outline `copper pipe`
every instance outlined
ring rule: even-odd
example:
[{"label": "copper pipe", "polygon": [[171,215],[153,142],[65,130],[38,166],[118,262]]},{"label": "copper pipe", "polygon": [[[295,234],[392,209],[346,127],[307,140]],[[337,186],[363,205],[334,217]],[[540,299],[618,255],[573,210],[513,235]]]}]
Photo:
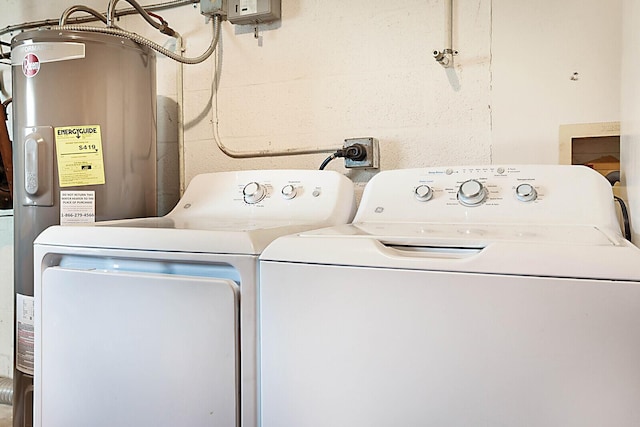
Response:
[{"label": "copper pipe", "polygon": [[4,102],[0,108],[0,155],[2,159],[9,187],[9,192],[12,198],[13,186],[13,176],[12,153],[12,144],[10,139],[6,122],[7,119],[5,106]]}]

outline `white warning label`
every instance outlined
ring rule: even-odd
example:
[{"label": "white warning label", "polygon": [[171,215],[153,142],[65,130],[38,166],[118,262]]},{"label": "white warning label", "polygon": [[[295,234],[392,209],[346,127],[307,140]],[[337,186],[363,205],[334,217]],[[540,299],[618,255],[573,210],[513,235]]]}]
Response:
[{"label": "white warning label", "polygon": [[34,297],[17,294],[16,297],[16,368],[26,374],[33,375],[34,365]]},{"label": "white warning label", "polygon": [[95,191],[60,191],[60,225],[67,225],[89,223],[95,222]]}]

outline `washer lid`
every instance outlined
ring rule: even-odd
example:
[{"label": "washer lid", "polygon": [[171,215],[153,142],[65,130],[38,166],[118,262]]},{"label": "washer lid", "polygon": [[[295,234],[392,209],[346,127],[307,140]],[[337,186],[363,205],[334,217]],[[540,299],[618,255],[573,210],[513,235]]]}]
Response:
[{"label": "washer lid", "polygon": [[622,240],[617,233],[591,225],[576,225],[572,226],[548,224],[494,224],[460,223],[383,223],[369,222],[339,226],[300,233],[301,237],[318,237],[347,236],[357,238],[371,238],[390,245],[441,247],[463,247],[482,248],[493,242],[505,242],[536,243],[554,245],[580,245],[613,246],[620,245]]},{"label": "washer lid", "polygon": [[576,226],[572,227],[544,225],[519,226],[481,226],[475,223],[473,228],[465,228],[460,224],[384,224],[368,223],[332,227],[279,238],[269,245],[260,257],[261,262],[278,262],[350,267],[403,269],[469,273],[498,274],[575,278],[640,281],[640,271],[636,268],[640,261],[640,250],[624,239],[616,239],[615,234],[590,226]]}]

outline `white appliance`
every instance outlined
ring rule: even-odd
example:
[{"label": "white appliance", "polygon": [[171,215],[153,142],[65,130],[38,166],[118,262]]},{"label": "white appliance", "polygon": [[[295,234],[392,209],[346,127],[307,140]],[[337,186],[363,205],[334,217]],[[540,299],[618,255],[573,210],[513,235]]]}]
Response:
[{"label": "white appliance", "polygon": [[353,183],[344,176],[330,171],[275,170],[213,173],[196,176],[175,209],[165,217],[105,222],[92,226],[50,227],[35,240],[35,426],[53,427],[146,426],[257,426],[256,297],[258,255],[275,237],[308,229],[349,222],[355,212]]},{"label": "white appliance", "polygon": [[637,74],[640,64],[640,46],[637,42],[637,29],[640,24],[640,11],[634,0],[623,0],[621,3],[622,7],[621,44],[621,70],[620,81],[621,85],[620,96],[620,173],[622,196],[627,203],[630,219],[630,225],[633,243],[640,246],[640,96],[640,84]]},{"label": "white appliance", "polygon": [[[13,373],[13,357],[14,335],[13,331],[14,321],[14,300],[13,275],[13,210],[0,210],[0,326],[0,377],[11,378]],[[0,401],[4,395],[6,397],[5,391],[0,384]],[[9,403],[12,400],[10,394],[8,399],[4,399],[5,403]],[[11,383],[8,390],[12,389]]]},{"label": "white appliance", "polygon": [[262,427],[493,426],[640,426],[640,251],[620,236],[610,184],[596,172],[581,166],[484,166],[382,171],[367,184],[354,223],[276,239],[260,256],[261,410]]}]

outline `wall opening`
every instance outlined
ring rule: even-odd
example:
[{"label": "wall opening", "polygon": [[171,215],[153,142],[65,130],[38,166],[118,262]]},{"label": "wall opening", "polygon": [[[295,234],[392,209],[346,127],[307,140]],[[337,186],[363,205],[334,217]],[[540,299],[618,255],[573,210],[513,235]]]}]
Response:
[{"label": "wall opening", "polygon": [[571,137],[571,164],[576,165],[585,165],[594,169],[605,176],[612,171],[618,171],[620,167],[620,138],[618,134],[615,136],[607,136]]},{"label": "wall opening", "polygon": [[[585,165],[592,168],[605,176],[610,172],[620,170],[620,122],[604,122],[602,123],[560,125],[559,158],[559,164]],[[613,194],[623,199],[623,189],[618,181],[613,188]],[[624,219],[621,211],[616,204],[619,223],[623,224]]]},{"label": "wall opening", "polygon": [[613,170],[619,170],[620,164],[620,122],[604,122],[602,123],[570,124],[560,126],[559,159],[559,164],[586,165],[605,175]]}]

